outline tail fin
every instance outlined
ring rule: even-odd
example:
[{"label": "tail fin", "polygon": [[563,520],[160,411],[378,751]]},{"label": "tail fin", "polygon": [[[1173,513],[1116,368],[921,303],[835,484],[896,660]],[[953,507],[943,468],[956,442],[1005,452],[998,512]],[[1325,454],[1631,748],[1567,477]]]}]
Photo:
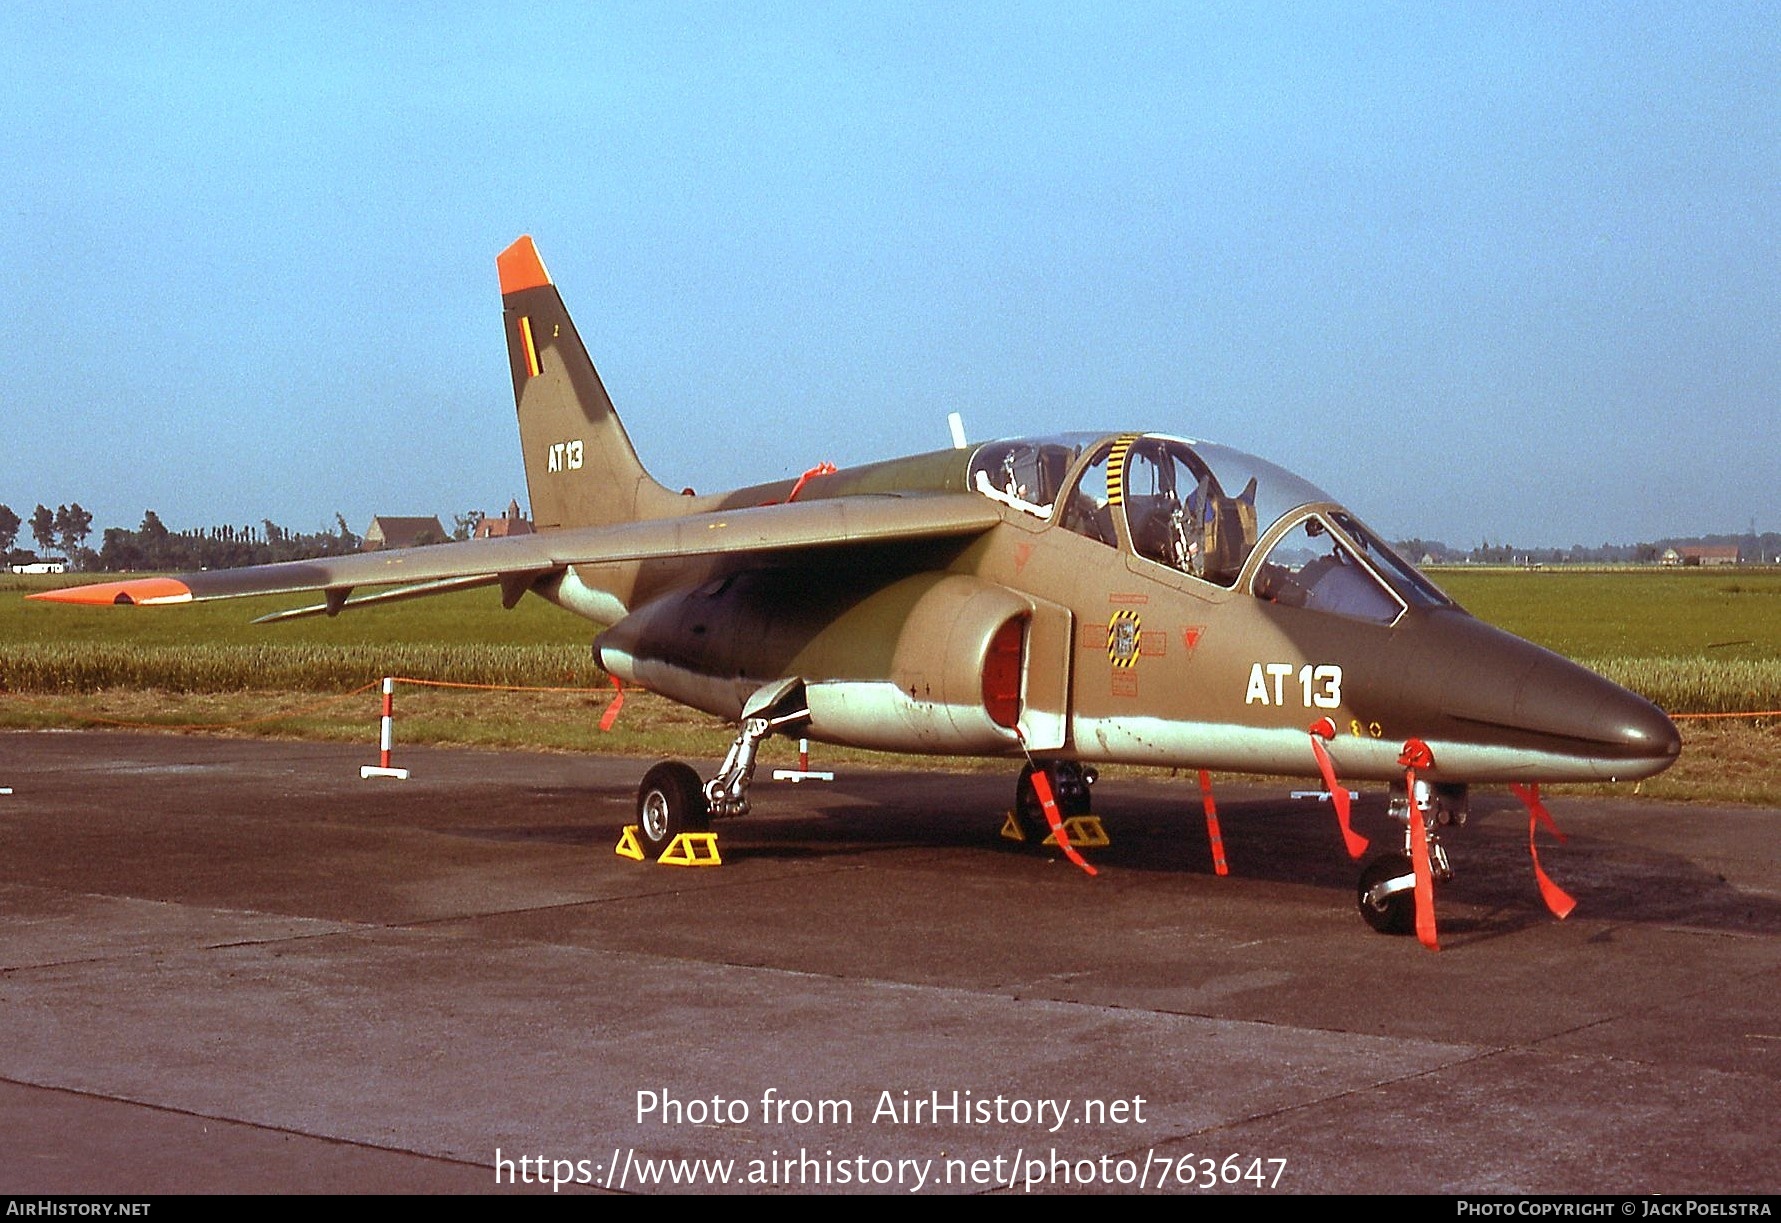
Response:
[{"label": "tail fin", "polygon": [[540,529],[611,524],[673,513],[681,500],[650,477],[642,465],[530,237],[523,235],[496,258],[503,298],[504,320],[528,487],[534,521]]}]

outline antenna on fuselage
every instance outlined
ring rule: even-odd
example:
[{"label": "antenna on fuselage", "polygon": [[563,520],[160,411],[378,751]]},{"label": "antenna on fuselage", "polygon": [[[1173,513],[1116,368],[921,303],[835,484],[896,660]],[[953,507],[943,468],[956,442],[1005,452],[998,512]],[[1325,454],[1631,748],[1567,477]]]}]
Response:
[{"label": "antenna on fuselage", "polygon": [[959,450],[967,449],[967,442],[961,414],[955,410],[949,414],[947,419],[954,449]]}]

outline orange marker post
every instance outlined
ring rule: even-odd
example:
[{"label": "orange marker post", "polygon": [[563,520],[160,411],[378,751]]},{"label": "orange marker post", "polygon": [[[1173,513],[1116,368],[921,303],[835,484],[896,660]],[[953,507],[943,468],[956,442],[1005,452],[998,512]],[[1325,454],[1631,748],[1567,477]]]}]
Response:
[{"label": "orange marker post", "polygon": [[808,780],[833,781],[836,775],[830,771],[811,771],[810,767],[808,738],[800,738],[798,767],[794,769],[775,769],[772,775],[774,780],[784,780],[796,783]]},{"label": "orange marker post", "polygon": [[392,767],[391,756],[393,745],[393,697],[395,678],[387,676],[382,680],[382,708],[380,722],[380,764],[376,766],[362,766],[360,770],[361,779],[381,777],[399,780],[408,780],[409,770]]}]

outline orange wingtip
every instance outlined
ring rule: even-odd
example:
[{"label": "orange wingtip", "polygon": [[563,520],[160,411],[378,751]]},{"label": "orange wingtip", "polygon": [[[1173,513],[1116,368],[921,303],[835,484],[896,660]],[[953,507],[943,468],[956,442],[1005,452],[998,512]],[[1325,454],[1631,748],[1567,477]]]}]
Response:
[{"label": "orange wingtip", "polygon": [[551,284],[549,276],[529,235],[523,235],[496,257],[502,295],[506,295]]},{"label": "orange wingtip", "polygon": [[87,605],[142,605],[189,602],[193,598],[190,588],[178,580],[169,578],[151,578],[57,589],[28,595],[27,599]]}]

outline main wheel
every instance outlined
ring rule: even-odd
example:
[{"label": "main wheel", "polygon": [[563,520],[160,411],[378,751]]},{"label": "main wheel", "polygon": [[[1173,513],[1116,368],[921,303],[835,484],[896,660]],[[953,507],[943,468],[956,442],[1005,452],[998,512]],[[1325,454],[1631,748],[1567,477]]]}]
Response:
[{"label": "main wheel", "polygon": [[[1044,766],[1061,819],[1089,814],[1092,806],[1086,777],[1080,765],[1066,762],[1049,762]],[[1014,811],[1016,824],[1022,833],[1025,843],[1034,847],[1039,847],[1052,832],[1032,782],[1034,765],[1024,765],[1018,780]]]},{"label": "main wheel", "polygon": [[1415,924],[1414,885],[1401,886],[1385,894],[1376,890],[1409,876],[1413,881],[1414,869],[1410,857],[1400,853],[1381,855],[1368,864],[1361,873],[1357,888],[1357,906],[1363,918],[1375,931],[1388,934],[1410,934]]},{"label": "main wheel", "polygon": [[709,813],[700,778],[692,768],[680,761],[664,761],[653,766],[646,774],[639,788],[637,806],[637,821],[640,839],[648,857],[657,858],[679,834],[709,831]]}]

